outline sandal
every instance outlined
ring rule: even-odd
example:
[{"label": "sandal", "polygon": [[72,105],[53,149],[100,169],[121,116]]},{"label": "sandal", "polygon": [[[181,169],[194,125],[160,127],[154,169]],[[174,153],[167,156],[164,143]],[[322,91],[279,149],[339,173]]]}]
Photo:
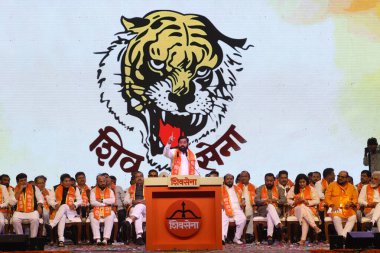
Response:
[{"label": "sandal", "polygon": [[64,247],[64,242],[63,241],[59,241],[58,246],[59,247]]},{"label": "sandal", "polygon": [[297,245],[301,246],[305,246],[305,241],[301,240],[295,244],[297,244]]},{"label": "sandal", "polygon": [[314,229],[314,230],[316,234],[319,234],[323,231],[318,227],[316,226]]}]

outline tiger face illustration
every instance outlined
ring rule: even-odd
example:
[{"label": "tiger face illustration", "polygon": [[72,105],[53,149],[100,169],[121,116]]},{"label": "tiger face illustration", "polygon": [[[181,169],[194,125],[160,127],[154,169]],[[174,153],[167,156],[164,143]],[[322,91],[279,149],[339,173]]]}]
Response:
[{"label": "tiger face illustration", "polygon": [[142,141],[147,150],[147,159],[150,164],[162,168],[168,168],[167,165],[158,164],[155,157],[162,154],[163,149],[169,137],[173,134],[177,140],[180,135],[187,135],[191,143],[197,142],[218,128],[226,114],[228,105],[233,101],[233,89],[236,84],[236,73],[242,70],[241,52],[250,47],[244,48],[247,39],[233,39],[224,35],[204,16],[193,14],[184,14],[173,11],[152,11],[142,18],[120,18],[125,31],[116,34],[117,38],[107,49],[99,65],[98,74],[98,81],[101,92],[101,102],[105,104],[116,120],[130,130],[134,130],[138,124],[131,117],[139,119],[145,127],[139,131],[142,135]]}]

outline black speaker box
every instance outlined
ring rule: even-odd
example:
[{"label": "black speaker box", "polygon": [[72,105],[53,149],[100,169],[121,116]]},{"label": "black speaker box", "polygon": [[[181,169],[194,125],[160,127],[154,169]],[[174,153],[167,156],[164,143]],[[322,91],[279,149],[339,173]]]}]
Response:
[{"label": "black speaker box", "polygon": [[380,233],[374,233],[374,248],[376,249],[380,249]]},{"label": "black speaker box", "polygon": [[26,251],[28,248],[29,239],[27,235],[20,235],[10,234],[6,234],[4,235],[0,235],[0,251]]},{"label": "black speaker box", "polygon": [[344,243],[344,241],[343,236],[334,235],[330,235],[332,236],[329,236],[330,248],[330,250],[341,249],[343,249]]},{"label": "black speaker box", "polygon": [[361,231],[363,232],[351,232],[347,234],[346,245],[345,243],[345,248],[350,249],[362,249],[373,248],[374,242],[374,234],[371,232],[365,232]]}]

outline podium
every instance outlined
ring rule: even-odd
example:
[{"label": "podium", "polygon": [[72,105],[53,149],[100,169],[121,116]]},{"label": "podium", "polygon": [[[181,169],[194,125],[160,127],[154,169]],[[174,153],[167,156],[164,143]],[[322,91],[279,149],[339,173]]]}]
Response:
[{"label": "podium", "polygon": [[153,178],[146,178],[144,182],[144,194],[146,202],[146,250],[150,251],[159,250],[219,250],[223,249],[222,242],[222,232],[221,203],[222,199],[221,192],[221,186],[224,179],[215,177],[205,178],[194,176],[171,176],[173,177]]}]

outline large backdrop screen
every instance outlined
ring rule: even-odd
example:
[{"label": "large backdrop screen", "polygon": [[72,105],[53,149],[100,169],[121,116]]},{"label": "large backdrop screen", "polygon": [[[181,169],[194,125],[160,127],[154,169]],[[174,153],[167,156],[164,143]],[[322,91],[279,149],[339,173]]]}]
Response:
[{"label": "large backdrop screen", "polygon": [[375,0],[328,0],[164,1],[20,1],[2,0],[0,6],[0,172],[10,174],[14,185],[16,173],[26,172],[31,179],[40,174],[47,175],[49,187],[58,183],[60,173],[84,171],[92,185],[95,181],[95,175],[106,171],[119,179],[118,184],[127,186],[131,171],[140,170],[146,173],[149,169],[168,170],[170,161],[161,155],[169,136],[187,135],[191,142],[190,147],[197,155],[202,176],[215,168],[223,175],[228,172],[235,174],[242,170],[249,170],[254,184],[262,184],[264,173],[288,170],[292,179],[298,174],[330,167],[348,170],[357,184],[363,165],[363,149],[368,138],[380,135],[380,3]]}]

